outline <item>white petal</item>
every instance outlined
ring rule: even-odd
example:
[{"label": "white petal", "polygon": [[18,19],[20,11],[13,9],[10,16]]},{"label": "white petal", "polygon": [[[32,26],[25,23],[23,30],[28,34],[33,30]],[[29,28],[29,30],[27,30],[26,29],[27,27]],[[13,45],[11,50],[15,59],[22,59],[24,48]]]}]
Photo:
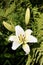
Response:
[{"label": "white petal", "polygon": [[22,49],[26,52],[26,56],[28,53],[29,55],[30,49],[28,44],[24,44],[22,48],[24,48]]},{"label": "white petal", "polygon": [[10,36],[8,40],[11,41],[19,41],[18,37],[16,36],[12,36],[14,35]]},{"label": "white petal", "polygon": [[12,50],[16,50],[21,44],[22,43],[13,42],[12,46]]},{"label": "white petal", "polygon": [[24,30],[22,28],[22,26],[21,28],[18,24],[15,28],[16,33],[16,37],[17,36],[21,35],[19,34],[24,35]]},{"label": "white petal", "polygon": [[28,37],[27,38],[27,42],[33,43],[32,42],[34,43],[37,42],[37,38],[31,35]]},{"label": "white petal", "polygon": [[28,36],[33,32],[32,30],[28,29],[25,31],[25,35]]}]

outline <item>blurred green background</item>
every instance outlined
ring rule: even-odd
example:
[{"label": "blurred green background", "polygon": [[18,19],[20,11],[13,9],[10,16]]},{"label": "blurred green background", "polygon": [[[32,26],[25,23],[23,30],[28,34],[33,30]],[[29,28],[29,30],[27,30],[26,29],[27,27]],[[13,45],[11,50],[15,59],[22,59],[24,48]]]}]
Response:
[{"label": "blurred green background", "polygon": [[[43,0],[0,0],[0,65],[43,65]],[[23,26],[24,31],[26,28],[29,28],[33,30],[33,34],[32,35],[36,36],[38,40],[39,41],[35,44],[29,44],[30,46],[31,51],[29,55],[25,56],[25,52],[22,50],[21,45],[17,50],[13,51],[11,48],[12,44],[11,42],[8,42],[8,39],[9,35],[14,34],[16,33],[13,33],[5,28],[3,25],[3,21],[5,21],[9,23],[10,25],[10,21],[15,25],[13,26],[20,25],[22,28]],[[26,27],[25,22],[25,13],[28,6],[30,9],[30,21],[28,25]]]}]

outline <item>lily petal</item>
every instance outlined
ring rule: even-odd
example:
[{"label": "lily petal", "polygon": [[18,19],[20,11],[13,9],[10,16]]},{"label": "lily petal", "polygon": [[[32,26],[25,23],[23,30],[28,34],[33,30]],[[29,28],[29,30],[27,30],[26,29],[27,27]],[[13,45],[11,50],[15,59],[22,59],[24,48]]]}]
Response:
[{"label": "lily petal", "polygon": [[26,56],[28,53],[29,55],[30,49],[28,44],[24,44],[22,48],[24,48],[22,49],[26,52]]},{"label": "lily petal", "polygon": [[14,35],[10,36],[8,40],[10,41],[14,41],[17,42],[18,41],[19,43],[19,40],[17,36],[12,36]]},{"label": "lily petal", "polygon": [[16,37],[17,36],[21,35],[19,34],[24,35],[24,30],[22,28],[22,26],[21,28],[18,24],[15,28],[16,33]]},{"label": "lily petal", "polygon": [[28,36],[33,32],[31,29],[27,29],[25,32],[25,35]]},{"label": "lily petal", "polygon": [[12,47],[11,46],[12,50],[16,50],[21,44],[22,43],[13,42]]},{"label": "lily petal", "polygon": [[33,43],[32,42],[34,43],[37,42],[37,38],[31,35],[30,36],[26,38],[27,42]]}]

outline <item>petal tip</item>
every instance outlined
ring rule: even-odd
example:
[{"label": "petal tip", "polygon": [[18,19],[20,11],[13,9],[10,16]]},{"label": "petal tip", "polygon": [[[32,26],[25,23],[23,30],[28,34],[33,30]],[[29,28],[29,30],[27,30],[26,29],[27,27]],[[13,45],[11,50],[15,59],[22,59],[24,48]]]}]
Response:
[{"label": "petal tip", "polygon": [[11,49],[13,50],[17,50],[12,46]]}]

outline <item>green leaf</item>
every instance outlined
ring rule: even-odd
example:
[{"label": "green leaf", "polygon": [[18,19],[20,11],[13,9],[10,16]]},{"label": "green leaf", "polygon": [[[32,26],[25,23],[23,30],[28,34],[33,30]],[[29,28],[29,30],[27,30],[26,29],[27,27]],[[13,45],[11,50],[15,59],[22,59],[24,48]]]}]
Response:
[{"label": "green leaf", "polygon": [[15,8],[15,1],[10,7],[6,9],[5,16],[5,17],[13,12]]}]

